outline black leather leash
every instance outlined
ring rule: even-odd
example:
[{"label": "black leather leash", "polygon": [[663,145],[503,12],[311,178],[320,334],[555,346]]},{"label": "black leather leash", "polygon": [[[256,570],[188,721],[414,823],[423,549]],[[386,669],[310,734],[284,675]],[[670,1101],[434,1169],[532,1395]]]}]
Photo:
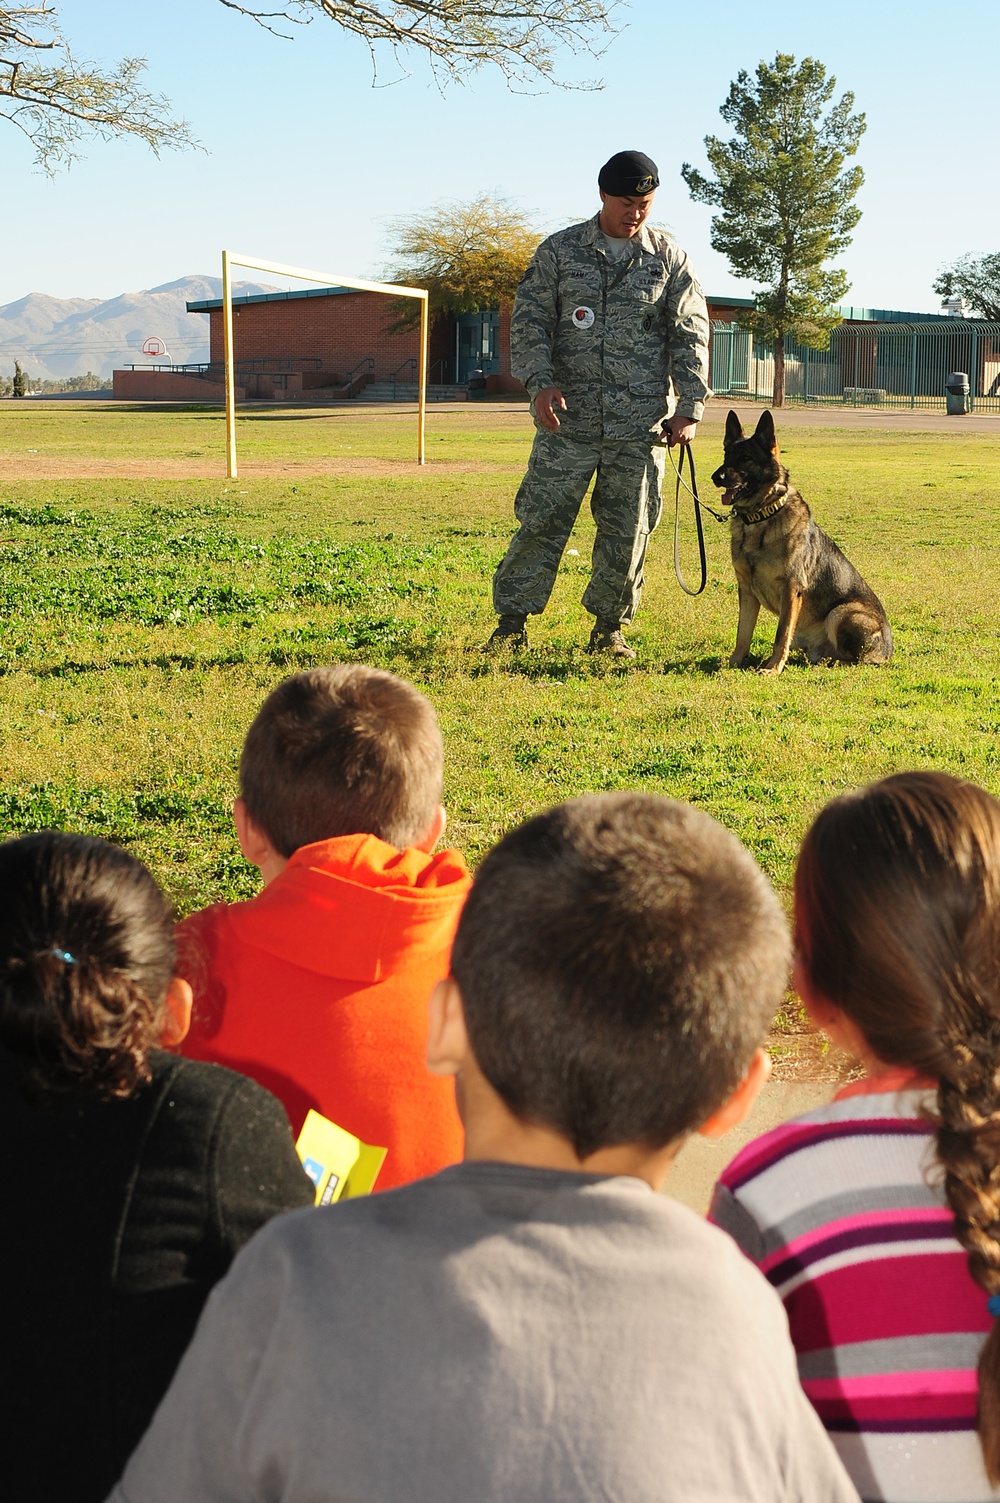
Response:
[{"label": "black leather leash", "polygon": [[[682,445],[679,462],[675,466],[670,447],[666,449],[676,476],[674,531],[674,567],[677,580],[682,590],[690,596],[696,597],[704,591],[707,581],[707,561],[701,511],[706,510],[719,522],[727,521],[728,517],[715,511],[699,499],[692,446],[687,444]],[[679,551],[679,499],[682,484],[693,498],[695,520],[699,552],[701,581],[697,589],[690,588],[686,582],[681,571]],[[683,478],[684,457],[686,452],[690,477],[690,485]]]}]

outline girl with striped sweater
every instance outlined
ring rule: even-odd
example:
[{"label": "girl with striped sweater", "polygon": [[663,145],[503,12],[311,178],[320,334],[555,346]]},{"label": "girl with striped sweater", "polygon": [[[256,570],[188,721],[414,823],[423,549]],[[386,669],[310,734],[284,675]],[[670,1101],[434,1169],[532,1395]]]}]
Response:
[{"label": "girl with striped sweater", "polygon": [[759,1266],[784,1299],[803,1384],[866,1503],[979,1503],[1000,1497],[1000,989],[1000,803],[976,786],[939,773],[907,773],[835,800],[822,811],[803,842],[795,880],[796,986],[814,1023],[864,1062],[867,1078],[838,1092],[831,1104],[764,1135],[738,1155],[719,1181],[711,1215]]}]

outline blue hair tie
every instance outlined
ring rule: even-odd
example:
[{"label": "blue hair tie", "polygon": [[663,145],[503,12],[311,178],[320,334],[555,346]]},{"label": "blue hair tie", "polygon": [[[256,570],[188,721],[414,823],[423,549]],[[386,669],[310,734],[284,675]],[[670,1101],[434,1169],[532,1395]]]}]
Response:
[{"label": "blue hair tie", "polygon": [[990,1316],[994,1318],[1000,1317],[1000,1294],[994,1294],[987,1300],[987,1310]]},{"label": "blue hair tie", "polygon": [[68,965],[76,965],[76,959],[69,951],[54,947],[49,952],[57,958],[61,960]]}]

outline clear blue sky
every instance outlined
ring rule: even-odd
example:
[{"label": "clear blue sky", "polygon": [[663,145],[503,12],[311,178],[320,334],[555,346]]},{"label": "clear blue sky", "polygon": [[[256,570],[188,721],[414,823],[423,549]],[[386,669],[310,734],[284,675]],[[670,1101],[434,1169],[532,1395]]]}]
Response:
[{"label": "clear blue sky", "polygon": [[690,252],[707,291],[749,293],[710,247],[710,209],[691,202],[678,171],[683,159],[704,165],[703,137],[727,131],[717,111],[737,70],[781,50],[821,58],[869,118],[858,159],[867,174],[854,244],[844,259],[856,305],[936,310],[931,284],[938,266],[963,252],[1000,251],[995,63],[1000,35],[998,0],[971,0],[956,9],[922,0],[903,5],[845,0],[836,5],[771,0],[763,7],[709,0],[694,8],[659,0],[635,0],[619,12],[624,28],[599,63],[565,58],[565,77],[602,76],[602,92],[511,93],[494,69],[440,92],[425,61],[412,56],[408,77],[386,55],[376,88],[366,47],[322,18],[283,42],[213,0],[57,0],[78,55],[106,59],[126,54],[147,56],[149,84],[170,97],[208,151],[155,157],[137,143],[89,144],[84,160],[51,181],[32,168],[31,152],[12,127],[0,122],[0,192],[5,210],[0,275],[0,304],[35,291],[101,298],[166,282],[189,272],[218,273],[222,246],[345,275],[377,275],[384,265],[391,217],[419,212],[428,203],[496,190],[535,212],[542,226],[554,229],[594,211],[597,167],[616,149],[640,147],[659,162],[662,184],[654,215]]}]

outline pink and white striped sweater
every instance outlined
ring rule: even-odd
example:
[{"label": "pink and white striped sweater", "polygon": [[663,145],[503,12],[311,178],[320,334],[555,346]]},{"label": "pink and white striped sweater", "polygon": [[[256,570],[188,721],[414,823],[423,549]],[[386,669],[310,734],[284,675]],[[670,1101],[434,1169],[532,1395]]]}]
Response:
[{"label": "pink and white striped sweater", "polygon": [[728,1231],[774,1286],[785,1304],[802,1383],[865,1503],[980,1503],[1000,1497],[986,1480],[976,1432],[976,1362],[990,1322],[984,1292],[973,1282],[940,1189],[942,1173],[933,1151],[933,1135],[920,1110],[935,1104],[933,1089],[884,1089],[897,1083],[883,1079],[844,1091],[829,1105],[786,1124],[750,1143],[725,1170],[717,1187],[709,1219]]}]

